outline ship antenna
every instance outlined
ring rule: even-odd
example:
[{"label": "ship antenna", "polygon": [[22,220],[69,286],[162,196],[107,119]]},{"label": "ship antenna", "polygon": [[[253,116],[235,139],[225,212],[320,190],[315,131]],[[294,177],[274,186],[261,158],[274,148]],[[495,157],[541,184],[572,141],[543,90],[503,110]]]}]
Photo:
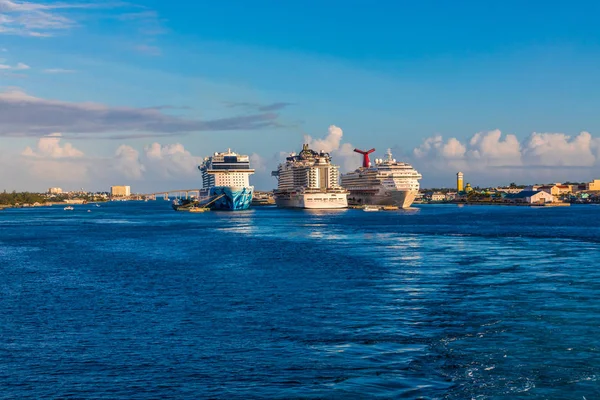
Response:
[{"label": "ship antenna", "polygon": [[392,161],[392,153],[390,148],[388,148],[387,151],[386,156],[387,154],[387,159],[388,161]]},{"label": "ship antenna", "polygon": [[369,154],[373,153],[375,150],[375,148],[373,148],[367,151],[356,149],[353,151],[363,155],[363,167],[368,168],[370,167],[371,163],[370,164]]}]

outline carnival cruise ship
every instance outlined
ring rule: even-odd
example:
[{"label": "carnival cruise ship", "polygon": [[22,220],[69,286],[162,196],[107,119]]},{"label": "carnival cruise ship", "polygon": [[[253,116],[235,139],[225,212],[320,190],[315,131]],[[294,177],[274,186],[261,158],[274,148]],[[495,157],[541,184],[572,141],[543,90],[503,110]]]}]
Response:
[{"label": "carnival cruise ship", "polygon": [[249,176],[255,172],[250,166],[249,156],[237,154],[228,149],[227,152],[215,153],[211,157],[206,157],[203,162],[198,168],[202,173],[203,188],[200,194],[201,202],[212,209],[223,210],[243,210],[248,209],[251,203],[254,191],[254,187],[250,185]]},{"label": "carnival cruise ship", "polygon": [[363,166],[354,171],[341,176],[341,183],[344,188],[349,191],[348,202],[352,205],[392,205],[404,208],[410,207],[419,191],[419,181],[422,177],[410,164],[393,160],[391,149],[387,150],[386,159],[375,159],[375,166],[370,163],[369,154],[376,150],[363,151],[356,149],[354,151],[363,155]]},{"label": "carnival cruise ship", "polygon": [[348,192],[339,185],[339,166],[332,165],[330,154],[323,152],[317,152],[309,149],[308,144],[304,144],[302,150],[298,155],[291,153],[284,163],[280,164],[277,171],[273,171],[272,175],[278,178],[278,187],[274,193],[276,205],[280,207],[315,209],[339,209],[348,207],[347,197]]}]

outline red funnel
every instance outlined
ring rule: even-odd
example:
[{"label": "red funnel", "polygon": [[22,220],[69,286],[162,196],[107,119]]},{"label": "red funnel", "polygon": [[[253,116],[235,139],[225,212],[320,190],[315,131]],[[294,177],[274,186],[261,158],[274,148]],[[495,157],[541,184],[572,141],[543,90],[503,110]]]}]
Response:
[{"label": "red funnel", "polygon": [[370,167],[370,163],[369,154],[375,151],[375,149],[374,148],[367,151],[360,150],[358,149],[354,149],[354,152],[356,152],[363,155],[363,164],[362,166],[366,168]]}]

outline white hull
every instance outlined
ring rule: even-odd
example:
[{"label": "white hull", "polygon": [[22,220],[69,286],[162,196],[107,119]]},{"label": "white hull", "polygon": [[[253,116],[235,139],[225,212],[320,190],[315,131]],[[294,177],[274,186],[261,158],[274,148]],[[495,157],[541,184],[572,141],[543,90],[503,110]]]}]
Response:
[{"label": "white hull", "polygon": [[291,208],[318,209],[339,209],[348,208],[347,193],[293,193],[289,194],[275,194],[275,202],[278,207]]},{"label": "white hull", "polygon": [[388,205],[393,206],[397,206],[401,208],[409,208],[415,200],[418,191],[409,190],[411,191],[404,190],[400,191],[387,191],[383,193],[370,193],[362,191],[353,191],[351,188],[348,197],[348,203],[354,205],[373,205],[384,206]]}]

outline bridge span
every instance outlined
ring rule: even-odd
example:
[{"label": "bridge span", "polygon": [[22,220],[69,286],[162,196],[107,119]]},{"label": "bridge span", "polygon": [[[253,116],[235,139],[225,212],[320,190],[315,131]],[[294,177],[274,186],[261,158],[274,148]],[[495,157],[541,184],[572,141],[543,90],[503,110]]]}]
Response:
[{"label": "bridge span", "polygon": [[188,199],[195,194],[199,198],[201,189],[175,189],[177,190],[161,191],[152,193],[131,195],[130,198],[137,198],[151,200],[155,200],[159,197],[161,197],[165,200],[169,200],[170,196],[173,195],[178,198],[183,198]]}]

